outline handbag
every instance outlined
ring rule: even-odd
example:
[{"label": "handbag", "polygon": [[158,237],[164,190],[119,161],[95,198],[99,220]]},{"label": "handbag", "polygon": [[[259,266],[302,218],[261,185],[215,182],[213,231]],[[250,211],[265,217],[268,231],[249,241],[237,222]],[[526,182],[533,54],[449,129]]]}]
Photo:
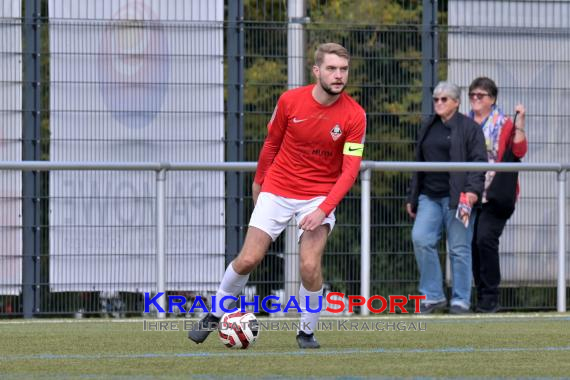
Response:
[{"label": "handbag", "polygon": [[[492,209],[495,214],[505,219],[509,219],[514,212],[517,194],[516,193],[518,181],[518,172],[497,172],[496,173],[487,191],[487,201],[493,206]],[[516,120],[518,112],[514,116],[512,132],[508,143],[502,158],[501,162],[508,163],[520,163],[521,159],[515,156],[512,150],[513,141],[516,130]]]}]

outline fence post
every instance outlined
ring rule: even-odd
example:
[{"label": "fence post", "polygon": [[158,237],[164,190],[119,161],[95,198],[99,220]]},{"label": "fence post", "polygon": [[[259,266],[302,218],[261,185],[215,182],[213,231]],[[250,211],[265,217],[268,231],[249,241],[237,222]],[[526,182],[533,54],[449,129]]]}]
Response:
[{"label": "fence post", "polygon": [[305,56],[306,52],[305,33],[305,25],[309,20],[305,16],[305,4],[304,0],[288,0],[288,23],[287,46],[288,58],[287,56],[288,82],[288,88],[292,89],[306,84],[305,71],[305,65],[306,61]]},{"label": "fence post", "polygon": [[[41,160],[40,147],[41,104],[40,87],[40,33],[39,29],[40,21],[40,7],[39,0],[26,0],[24,4],[23,39],[23,119],[22,142],[22,159],[26,161],[37,161]],[[23,286],[22,293],[24,318],[31,318],[39,311],[40,303],[40,212],[41,208],[40,201],[40,171],[22,171],[22,236],[23,240],[22,277]]]},{"label": "fence post", "polygon": [[[290,0],[288,3],[288,22],[287,45],[287,52],[288,88],[291,89],[306,84],[305,73],[305,8],[304,0]],[[299,246],[297,236],[298,228],[294,217],[289,222],[285,230],[284,245],[284,281],[285,299],[280,302],[284,302],[292,296],[298,297],[298,293],[300,285],[300,278],[299,267],[300,263],[299,250]]]},{"label": "fence post", "polygon": [[558,271],[557,294],[557,312],[566,312],[566,272],[565,268],[566,242],[566,220],[565,222],[566,212],[565,202],[566,194],[566,171],[563,170],[557,173],[558,189],[558,241],[559,239],[558,248]]},{"label": "fence post", "polygon": [[[361,171],[361,294],[367,301],[370,296],[370,247],[371,215],[371,204],[370,200],[371,192],[371,169],[366,169]],[[369,311],[367,307],[363,306],[360,310],[363,317],[369,315]]]},{"label": "fence post", "polygon": [[437,23],[437,0],[423,0],[422,31],[421,37],[422,43],[422,81],[423,85],[422,92],[422,115],[424,117],[433,113],[432,102],[432,91],[437,81],[438,48]]},{"label": "fence post", "polygon": [[[162,292],[164,295],[158,299],[158,303],[162,309],[166,311],[165,279],[165,193],[166,171],[165,169],[161,169],[156,172],[156,242],[157,246],[156,273],[156,287],[157,293]],[[161,319],[166,317],[166,313],[157,313],[157,317]]]},{"label": "fence post", "polygon": [[[228,88],[227,105],[226,152],[226,161],[244,162],[244,148],[243,144],[244,132],[244,106],[243,101],[245,77],[244,60],[245,56],[244,7],[244,0],[233,0],[228,2],[227,51]],[[242,226],[244,210],[244,175],[240,172],[229,171],[225,173],[226,181],[226,256],[226,265],[238,255],[244,236],[244,230]]]}]

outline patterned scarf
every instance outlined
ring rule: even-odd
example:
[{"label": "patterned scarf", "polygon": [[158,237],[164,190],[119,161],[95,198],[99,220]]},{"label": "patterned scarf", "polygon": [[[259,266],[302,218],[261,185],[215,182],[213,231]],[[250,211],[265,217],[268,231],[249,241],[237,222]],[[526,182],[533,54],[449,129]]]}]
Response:
[{"label": "patterned scarf", "polygon": [[[499,145],[499,139],[502,128],[506,120],[506,116],[500,108],[493,104],[490,115],[481,124],[485,138],[488,160],[489,163],[493,163],[497,161]],[[486,196],[487,190],[491,183],[495,175],[496,171],[487,171],[485,177],[485,185],[483,195],[483,203],[487,202]],[[469,115],[474,120],[474,114],[472,110]]]}]

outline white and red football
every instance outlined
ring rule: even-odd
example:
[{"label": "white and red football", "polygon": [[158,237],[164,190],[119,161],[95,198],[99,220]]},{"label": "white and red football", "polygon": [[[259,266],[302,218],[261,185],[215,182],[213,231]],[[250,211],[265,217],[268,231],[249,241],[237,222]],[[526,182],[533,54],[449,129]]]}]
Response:
[{"label": "white and red football", "polygon": [[227,313],[220,319],[218,327],[218,335],[226,347],[238,349],[247,349],[256,342],[259,334],[259,327],[257,319],[254,314],[247,312],[238,312]]}]

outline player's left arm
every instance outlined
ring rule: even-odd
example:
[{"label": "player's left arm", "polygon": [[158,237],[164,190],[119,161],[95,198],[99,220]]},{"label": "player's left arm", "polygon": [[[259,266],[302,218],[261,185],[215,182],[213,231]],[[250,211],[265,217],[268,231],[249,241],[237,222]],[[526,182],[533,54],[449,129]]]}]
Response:
[{"label": "player's left arm", "polygon": [[341,174],[325,200],[318,207],[328,216],[338,205],[343,198],[348,192],[354,183],[359,173],[364,147],[363,143],[347,142],[344,147],[342,170]]},{"label": "player's left arm", "polygon": [[330,214],[337,206],[355,182],[359,172],[364,150],[364,142],[366,127],[366,118],[364,113],[349,134],[346,139],[343,150],[343,160],[341,174],[326,198],[315,211],[305,217],[299,225],[299,228],[306,230],[313,230],[321,225],[326,216]]}]

